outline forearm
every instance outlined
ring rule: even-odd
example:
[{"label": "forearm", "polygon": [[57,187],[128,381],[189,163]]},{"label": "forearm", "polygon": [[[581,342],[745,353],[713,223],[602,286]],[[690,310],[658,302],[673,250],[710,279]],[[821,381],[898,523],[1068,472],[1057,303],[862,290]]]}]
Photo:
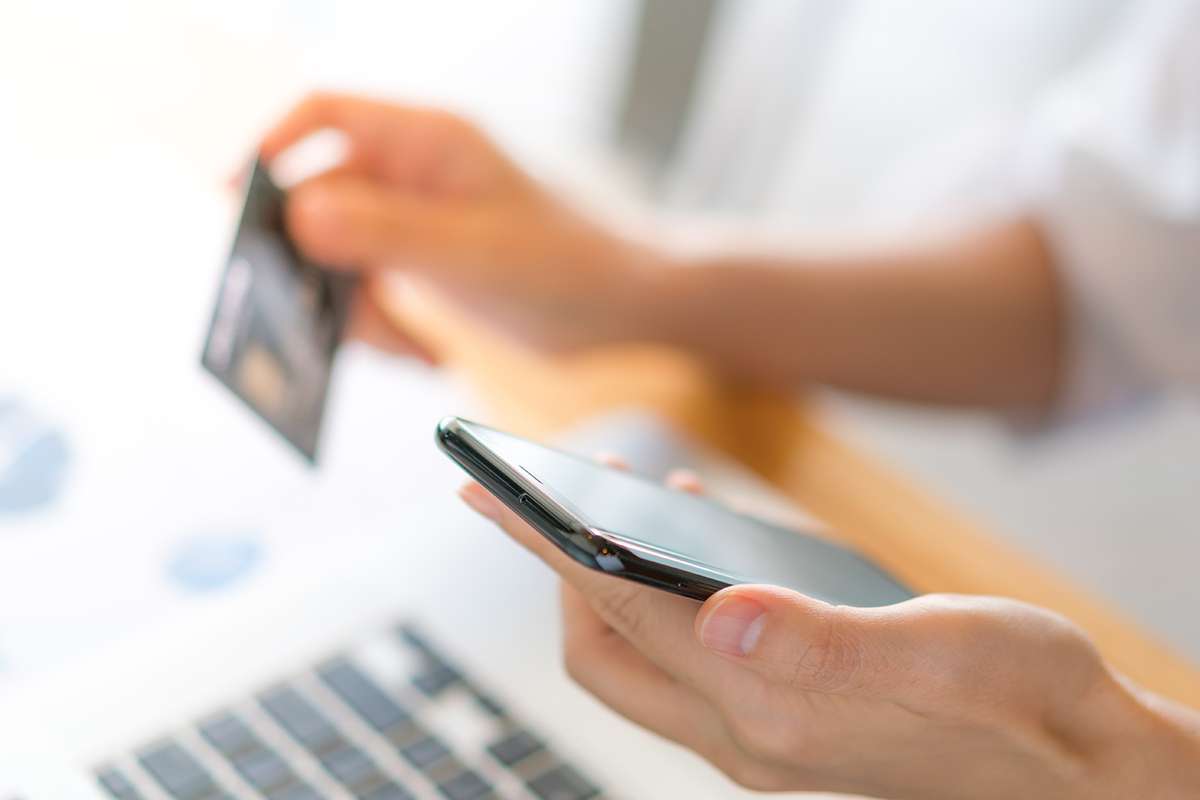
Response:
[{"label": "forearm", "polygon": [[657,271],[654,314],[659,336],[702,355],[723,369],[755,380],[779,384],[819,382],[853,390],[926,402],[1006,408],[1037,408],[1050,403],[1057,386],[1062,350],[1062,310],[1052,264],[1033,223],[1017,222],[946,243],[908,250],[817,260],[798,258],[722,258]]}]

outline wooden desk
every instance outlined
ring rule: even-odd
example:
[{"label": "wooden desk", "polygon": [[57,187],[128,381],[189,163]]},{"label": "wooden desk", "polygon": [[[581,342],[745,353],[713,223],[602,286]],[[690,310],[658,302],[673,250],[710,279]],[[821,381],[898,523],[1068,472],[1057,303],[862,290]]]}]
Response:
[{"label": "wooden desk", "polygon": [[410,325],[480,392],[495,424],[538,439],[591,415],[626,405],[654,409],[688,433],[743,463],[834,528],[838,534],[922,591],[1004,595],[1059,611],[1086,629],[1110,663],[1143,686],[1200,709],[1200,669],[1140,629],[1124,615],[1002,541],[824,429],[817,417],[792,397],[726,385],[687,358],[657,349],[630,347],[556,359],[536,356],[474,329],[448,311],[423,300],[404,309]]}]

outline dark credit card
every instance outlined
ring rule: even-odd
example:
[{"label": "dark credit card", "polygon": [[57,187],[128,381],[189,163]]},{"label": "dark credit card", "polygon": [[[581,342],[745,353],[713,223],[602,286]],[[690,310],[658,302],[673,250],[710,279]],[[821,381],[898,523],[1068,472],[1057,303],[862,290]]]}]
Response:
[{"label": "dark credit card", "polygon": [[346,322],[355,281],[351,275],[323,270],[300,256],[286,234],[283,219],[284,192],[275,185],[261,163],[256,161],[249,179],[246,197],[231,253],[225,268],[201,363],[314,464],[335,357]]}]

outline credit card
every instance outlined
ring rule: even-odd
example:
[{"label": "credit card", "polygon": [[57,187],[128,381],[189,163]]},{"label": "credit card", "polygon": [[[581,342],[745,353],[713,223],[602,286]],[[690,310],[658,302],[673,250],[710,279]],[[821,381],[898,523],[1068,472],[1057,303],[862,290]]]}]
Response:
[{"label": "credit card", "polygon": [[248,180],[245,201],[229,259],[226,264],[202,357],[202,365],[295,447],[312,464],[316,463],[321,431],[335,359],[347,320],[355,280],[352,275],[325,270],[301,257],[284,228],[284,193],[271,179],[263,165],[256,161]]}]

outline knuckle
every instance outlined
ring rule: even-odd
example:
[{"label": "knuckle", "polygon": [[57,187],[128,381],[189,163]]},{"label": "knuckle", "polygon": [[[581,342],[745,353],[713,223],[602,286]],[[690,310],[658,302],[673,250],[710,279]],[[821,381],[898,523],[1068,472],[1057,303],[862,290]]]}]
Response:
[{"label": "knuckle", "polygon": [[430,131],[435,131],[440,135],[444,136],[448,135],[457,137],[469,135],[473,135],[478,129],[467,119],[459,114],[443,108],[433,107],[420,110],[422,120]]},{"label": "knuckle", "polygon": [[346,240],[346,226],[344,216],[336,195],[329,187],[315,185],[297,188],[288,201],[286,211],[289,230],[301,250],[307,255],[317,260],[336,260]]},{"label": "knuckle", "polygon": [[442,111],[440,117],[443,125],[449,130],[464,136],[476,137],[482,135],[480,128],[471,120],[466,117],[459,114],[447,111]]},{"label": "knuckle", "polygon": [[832,608],[823,617],[820,631],[798,660],[788,682],[791,687],[830,693],[836,693],[852,689],[859,681],[864,670],[865,658],[864,649],[859,639],[844,622],[838,609]]},{"label": "knuckle", "polygon": [[628,587],[619,584],[614,586],[606,586],[593,593],[591,600],[593,606],[600,615],[611,627],[627,639],[635,639],[644,627],[646,610],[641,593],[634,587]]},{"label": "knuckle", "polygon": [[942,663],[942,689],[951,690],[969,687],[979,679],[981,668],[999,667],[1012,654],[1014,642],[1008,634],[1007,609],[989,601],[986,606],[973,599],[950,598],[940,611],[928,619],[926,635],[934,638],[941,645],[938,649]]},{"label": "knuckle", "polygon": [[1072,622],[1052,612],[1012,600],[995,598],[950,598],[927,622],[926,636],[938,643],[939,663],[937,689],[941,695],[967,705],[993,704],[995,699],[1029,678],[1022,661],[1031,651],[1057,665],[1057,675],[1060,680],[1069,675],[1084,678],[1103,668],[1101,660],[1088,640]]},{"label": "knuckle", "polygon": [[798,720],[781,717],[767,717],[735,715],[726,721],[733,741],[753,760],[774,763],[795,763],[810,750],[810,738]]},{"label": "knuckle", "polygon": [[567,631],[564,637],[562,653],[562,662],[564,670],[571,680],[590,692],[597,684],[599,672],[611,664],[612,647],[615,641],[611,635],[602,633],[590,633],[586,634]]},{"label": "knuckle", "polygon": [[947,636],[946,659],[947,670],[945,676],[953,686],[968,684],[973,676],[976,663],[975,653],[993,650],[994,626],[991,621],[969,613],[954,614],[947,622],[946,629]]},{"label": "knuckle", "polygon": [[587,667],[590,662],[585,649],[578,637],[573,637],[564,643],[562,655],[563,667],[569,678],[578,685],[586,687],[588,685],[589,673]]},{"label": "knuckle", "polygon": [[776,792],[795,788],[791,781],[786,780],[779,770],[769,765],[740,754],[732,754],[712,759],[715,766],[732,781],[743,788],[758,792]]},{"label": "knuckle", "polygon": [[572,681],[586,688],[589,682],[590,668],[594,663],[593,653],[597,645],[585,631],[573,623],[573,619],[568,607],[564,604],[563,608],[561,660],[564,670]]},{"label": "knuckle", "polygon": [[929,598],[930,610],[918,622],[913,631],[929,654],[930,666],[921,691],[940,708],[955,709],[959,712],[989,713],[1008,692],[1014,672],[1020,672],[1019,654],[1023,649],[1010,635],[1012,631],[1006,619],[1007,600],[998,604],[990,599],[947,596]]},{"label": "knuckle", "polygon": [[337,101],[338,95],[328,90],[322,89],[316,89],[307,93],[301,101],[300,106],[314,110],[327,108]]}]

